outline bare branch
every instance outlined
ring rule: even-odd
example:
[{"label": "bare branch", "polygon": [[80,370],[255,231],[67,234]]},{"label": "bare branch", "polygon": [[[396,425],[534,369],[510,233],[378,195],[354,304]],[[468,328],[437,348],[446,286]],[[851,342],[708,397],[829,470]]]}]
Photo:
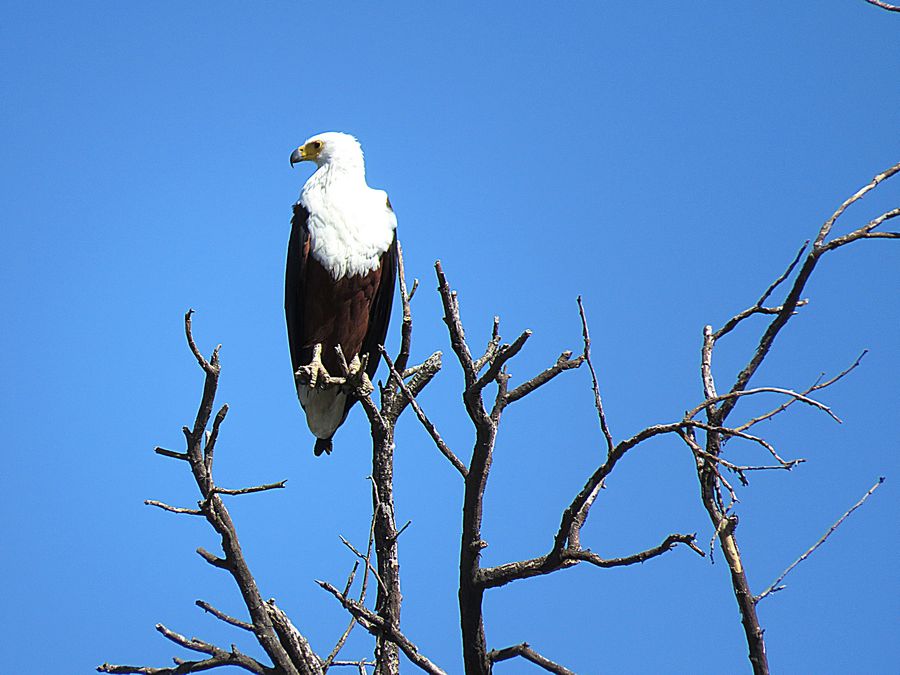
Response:
[{"label": "bare branch", "polygon": [[190,461],[187,453],[178,452],[169,450],[161,447],[155,447],[154,450],[155,453],[160,455],[184,461]]},{"label": "bare branch", "polygon": [[869,3],[876,6],[891,12],[900,12],[900,6],[893,5],[882,1],[883,0],[864,0]]},{"label": "bare branch", "polygon": [[734,391],[708,399],[692,409],[685,414],[685,420],[689,420],[695,416],[702,410],[711,404],[723,401],[733,401],[740,397],[764,393],[776,393],[785,395],[817,408],[825,412],[833,419],[840,424],[841,422],[840,418],[836,416],[828,406],[805,395],[789,389],[774,387],[759,387],[757,388]]},{"label": "bare branch", "polygon": [[[730,391],[737,392],[745,389],[749,381],[757,370],[773,345],[775,339],[793,314],[800,300],[800,296],[819,260],[824,253],[856,239],[868,236],[872,229],[889,217],[893,217],[890,212],[852,233],[827,243],[826,239],[836,221],[848,207],[882,182],[900,172],[900,162],[876,176],[873,180],[844,202],[838,209],[822,226],[812,248],[807,255],[782,306],[782,311],[776,315],[763,334],[755,351],[747,364],[738,375]],[[723,423],[738,400],[732,399],[724,401],[718,414],[718,423]]]},{"label": "bare branch", "polygon": [[451,346],[461,364],[467,387],[473,384],[477,375],[472,357],[465,340],[465,335],[460,318],[458,300],[455,292],[451,290],[441,265],[440,261],[436,261],[435,268],[439,285],[438,289],[441,296],[444,312],[444,321],[448,328],[451,340]]},{"label": "bare branch", "polygon": [[382,635],[401,649],[408,659],[424,671],[432,675],[446,675],[446,673],[424,656],[420,654],[417,647],[402,633],[396,625],[385,622],[383,618],[370,610],[360,603],[344,595],[335,587],[325,581],[316,581],[320,586],[332,595],[373,635]]},{"label": "bare branch", "polygon": [[196,605],[224,622],[247,631],[253,632],[253,625],[249,623],[230,616],[219,610],[207,602],[202,600],[196,600],[194,605]]},{"label": "bare branch", "polygon": [[[782,274],[770,284],[762,295],[753,306],[739,313],[730,319],[719,329],[712,334],[713,341],[716,341],[733,330],[738,324],[747,318],[756,314],[777,314],[784,310],[783,305],[778,307],[765,307],[764,304],[777,287],[781,285],[790,275],[798,263],[809,244],[807,239],[799,249],[793,260]],[[797,307],[805,305],[808,301],[797,301]]]},{"label": "bare branch", "polygon": [[862,498],[840,517],[825,533],[816,543],[805,552],[795,561],[765,590],[753,599],[756,604],[766,597],[785,588],[781,583],[784,579],[793,569],[807,558],[828,539],[831,535],[854,511],[862,506],[865,502],[886,479],[881,476],[876,483],[864,494]]},{"label": "bare branch", "polygon": [[501,340],[499,330],[500,316],[495,316],[493,320],[492,335],[486,347],[484,354],[479,358],[474,361],[474,366],[476,373],[480,372],[483,367],[494,359],[498,352]]},{"label": "bare branch", "polygon": [[[357,601],[362,605],[365,600],[367,591],[370,568],[369,563],[373,551],[375,532],[376,510],[380,502],[376,501],[373,504],[373,512],[370,524],[363,577]],[[350,622],[323,663],[323,670],[327,670],[337,657],[357,622],[357,618],[351,615]],[[348,596],[360,561],[356,560],[344,588],[343,595]],[[373,492],[377,493],[377,488],[374,484],[374,478],[370,475],[368,479],[373,482]]]},{"label": "bare branch", "polygon": [[[212,431],[207,431],[215,400],[220,369],[217,346],[208,362],[200,353],[193,338],[191,320],[193,311],[189,310],[184,316],[185,333],[190,350],[205,374],[203,390],[193,426],[183,428],[187,447],[184,456],[158,447],[157,454],[187,460],[202,499],[199,510],[183,509],[152,500],[146,503],[172,512],[203,516],[221,538],[222,558],[202,548],[196,550],[211,565],[229,572],[238,586],[252,621],[235,623],[241,627],[251,626],[257,641],[272,661],[274,670],[285,675],[319,675],[322,671],[320,662],[311,649],[304,653],[298,646],[306,642],[286,618],[266,605],[261,598],[256,582],[243,556],[234,524],[220,494],[243,494],[282,487],[285,482],[235,490],[218,488],[213,481],[212,472],[213,452],[219,428],[227,413],[227,406],[222,406],[213,421]],[[246,659],[234,649],[228,652],[198,640],[190,640],[159,625],[158,630],[169,639],[187,648],[209,654],[213,659],[189,665],[183,664],[175,671],[180,673],[207,669],[221,665],[238,665],[257,672],[264,672],[257,662]]]},{"label": "bare branch", "polygon": [[572,351],[563,351],[554,364],[529,380],[519,385],[507,393],[503,397],[505,403],[512,403],[531,393],[537,389],[550,381],[563,372],[571,369],[578,368],[585,360],[584,355],[580,355],[572,359]]},{"label": "bare branch", "polygon": [[754,305],[761,308],[774,291],[777,288],[789,277],[801,259],[809,244],[809,240],[806,240],[799,248],[793,260],[782,274],[768,286],[766,290]]},{"label": "bare branch", "polygon": [[238,666],[250,672],[265,675],[272,673],[272,669],[265,666],[254,659],[240,652],[234,646],[228,651],[196,638],[189,638],[170,630],[161,624],[157,624],[156,629],[165,637],[178,645],[190,650],[210,655],[210,658],[200,661],[182,661],[174,668],[160,668],[104,664],[96,668],[98,672],[123,674],[130,673],[152,675],[176,675],[187,673],[198,672],[226,666]]},{"label": "bare branch", "polygon": [[883,181],[888,179],[900,171],[900,162],[887,169],[874,177],[871,181],[842,203],[832,216],[823,224],[814,243],[814,247],[818,247],[822,245],[836,221],[850,205],[857,201]]},{"label": "bare branch", "polygon": [[[863,357],[868,353],[868,349],[863,351],[853,364],[831,379],[824,382],[817,381],[811,386],[801,393],[806,396],[815,391],[826,388],[836,383],[859,366]],[[760,422],[771,418],[785,410],[799,399],[792,398],[791,399],[772,410],[764,414],[754,418],[734,428],[735,431],[744,431],[749,428]]]},{"label": "bare branch", "polygon": [[584,349],[583,356],[588,365],[592,380],[595,408],[596,408],[602,432],[606,441],[608,454],[612,454],[614,446],[613,438],[606,419],[599,388],[599,384],[597,375],[591,359],[591,341],[585,311],[583,305],[581,296],[578,296],[577,301],[582,325]]},{"label": "bare branch", "polygon": [[659,545],[632,555],[609,559],[603,558],[589,550],[582,550],[567,548],[537,558],[505,564],[488,568],[480,568],[476,582],[484,589],[501,586],[517,580],[543,575],[574,566],[579,562],[587,562],[601,568],[621,567],[643,562],[659,556],[674,548],[679,543],[686,545],[702,557],[704,553],[695,543],[696,535],[675,533],[670,535]]},{"label": "bare branch", "polygon": [[207,471],[211,470],[215,445],[218,438],[219,430],[220,426],[228,412],[228,405],[224,403],[214,418],[212,429],[206,441],[204,448],[204,455],[207,467]]},{"label": "bare branch", "polygon": [[773,446],[762,438],[730,428],[721,426],[711,425],[702,422],[691,420],[685,422],[686,426],[690,426],[702,429],[706,431],[712,431],[728,436],[737,437],[754,442],[764,447],[781,466],[786,468],[797,463],[787,461],[781,458]]},{"label": "bare branch", "polygon": [[840,237],[838,237],[822,245],[822,251],[832,250],[850,243],[859,239],[884,237],[885,238],[897,238],[900,234],[889,232],[873,232],[873,230],[884,222],[900,216],[900,207],[889,211],[870,221],[864,226],[854,231]]},{"label": "bare branch", "polygon": [[406,397],[421,423],[431,437],[439,451],[444,455],[463,477],[467,475],[468,469],[443,440],[433,423],[430,421],[410,390],[398,372],[386,351],[382,348],[381,352],[393,376],[398,383],[401,390]]},{"label": "bare branch", "polygon": [[[410,354],[412,329],[412,317],[410,304],[412,296],[412,292],[407,291],[403,253],[402,247],[398,240],[397,244],[398,262],[398,276],[402,309],[401,346],[396,360],[397,364],[397,368],[400,372],[404,371],[407,365]],[[414,293],[417,281],[413,288]]]},{"label": "bare branch", "polygon": [[376,579],[379,585],[387,592],[387,588],[377,571],[371,564],[369,559],[370,555],[364,555],[360,552],[347,540],[341,535],[340,539],[344,545],[354,553],[367,567]]},{"label": "bare branch", "polygon": [[517,645],[489,652],[488,657],[491,663],[495,663],[513,658],[517,656],[524,658],[529,661],[556,675],[575,675],[575,673],[561,665],[550,660],[531,649],[528,643],[523,642]]},{"label": "bare branch", "polygon": [[292,664],[296,664],[303,673],[318,675],[323,672],[322,663],[305,638],[293,624],[286,614],[277,606],[274,599],[270,598],[265,604],[265,609],[280,643],[282,647],[288,655]]},{"label": "bare branch", "polygon": [[156,500],[145,500],[143,504],[154,506],[167,511],[175,513],[199,516],[204,515],[203,511],[198,509],[192,509],[172,506]]},{"label": "bare branch", "polygon": [[249,494],[258,492],[284,488],[288,479],[286,479],[279,482],[244,488],[236,489],[229,489],[217,487],[213,487],[209,493],[213,494],[236,495]]},{"label": "bare branch", "polygon": [[198,547],[196,551],[206,562],[213,566],[221,569],[230,570],[230,565],[228,561],[213,554],[202,547]]},{"label": "bare branch", "polygon": [[488,384],[496,380],[504,365],[520,351],[533,332],[526,329],[514,340],[512,344],[501,346],[498,353],[490,363],[488,368],[477,380],[470,389],[470,395],[478,395],[483,388]]}]

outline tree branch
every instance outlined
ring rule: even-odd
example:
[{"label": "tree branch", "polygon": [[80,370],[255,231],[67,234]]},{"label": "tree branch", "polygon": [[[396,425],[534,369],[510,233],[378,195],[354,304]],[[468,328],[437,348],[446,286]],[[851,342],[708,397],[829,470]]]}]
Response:
[{"label": "tree branch", "polygon": [[597,375],[591,359],[591,340],[585,311],[580,294],[577,299],[582,326],[583,340],[584,347],[583,352],[583,359],[587,362],[591,376],[594,398],[594,402],[602,432],[606,441],[608,455],[612,454],[614,447],[614,441],[606,419],[599,388],[599,384]]},{"label": "tree branch", "polygon": [[317,584],[336,598],[346,610],[350,612],[372,635],[384,637],[399,647],[411,662],[430,675],[446,675],[446,673],[423,655],[419,653],[418,648],[402,633],[396,625],[385,621],[384,618],[373,612],[360,603],[344,595],[336,588],[327,582],[317,580]]},{"label": "tree branch", "polygon": [[495,663],[514,658],[518,656],[523,658],[543,668],[543,669],[556,675],[575,675],[575,673],[561,665],[550,660],[531,649],[528,643],[522,643],[498,650],[492,650],[488,655],[490,662]]},{"label": "tree branch", "polygon": [[587,562],[597,567],[606,568],[620,567],[641,563],[661,555],[672,549],[679,543],[686,545],[702,557],[706,555],[696,544],[696,535],[675,533],[667,536],[665,540],[657,546],[628,556],[606,559],[588,550],[567,548],[558,552],[554,551],[544,556],[528,560],[514,562],[479,570],[478,582],[484,589],[502,586],[517,580],[543,575],[574,566],[579,562]]},{"label": "tree branch", "polygon": [[[213,423],[213,431],[207,434],[216,394],[220,367],[217,346],[209,360],[204,359],[194,340],[191,322],[193,311],[189,310],[184,317],[185,333],[189,348],[205,374],[203,391],[193,427],[184,429],[187,448],[183,456],[157,447],[158,454],[187,460],[202,498],[199,511],[220,537],[224,557],[219,557],[201,548],[196,550],[207,562],[230,573],[238,587],[251,618],[251,626],[257,641],[272,661],[275,670],[284,675],[322,675],[321,663],[311,649],[288,651],[305,641],[284,616],[263,601],[254,578],[244,558],[233,522],[220,494],[242,494],[283,487],[284,482],[236,490],[216,487],[212,473],[213,452],[219,427],[227,412],[226,405],[220,409]],[[264,672],[258,662],[248,661],[234,650],[227,652],[207,643],[185,638],[161,626],[157,629],[166,637],[183,646],[210,654],[212,659],[189,665],[183,664],[173,672],[192,672],[222,665],[239,665],[257,672]],[[198,515],[191,509],[181,509],[148,499],[149,504],[174,512]]]},{"label": "tree branch", "polygon": [[876,6],[891,12],[900,12],[900,6],[893,5],[882,1],[883,0],[864,0],[869,3]]},{"label": "tree branch", "polygon": [[402,378],[402,377],[386,352],[382,347],[382,353],[389,368],[399,387],[408,400],[419,420],[431,437],[439,451],[444,455],[464,478],[468,472],[466,467],[446,444],[434,425],[429,419]]},{"label": "tree branch", "polygon": [[881,476],[876,483],[865,493],[863,497],[839,518],[825,533],[818,541],[805,552],[795,561],[765,590],[754,598],[754,602],[758,603],[764,598],[785,588],[781,583],[792,570],[807,558],[829,538],[834,532],[854,511],[862,506],[865,502],[886,479]]}]

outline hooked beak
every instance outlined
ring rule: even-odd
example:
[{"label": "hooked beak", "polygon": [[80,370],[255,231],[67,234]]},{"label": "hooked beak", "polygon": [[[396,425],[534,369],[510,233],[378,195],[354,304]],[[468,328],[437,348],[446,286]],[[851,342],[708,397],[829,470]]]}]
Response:
[{"label": "hooked beak", "polygon": [[303,147],[297,147],[292,153],[290,157],[290,163],[292,168],[296,164],[306,160]]}]

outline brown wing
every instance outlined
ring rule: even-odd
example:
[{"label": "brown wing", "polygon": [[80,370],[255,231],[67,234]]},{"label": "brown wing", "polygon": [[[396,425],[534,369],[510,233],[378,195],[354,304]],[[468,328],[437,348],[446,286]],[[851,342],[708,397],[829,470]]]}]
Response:
[{"label": "brown wing", "polygon": [[312,349],[305,345],[304,306],[306,270],[309,256],[310,242],[309,232],[307,228],[308,212],[299,202],[293,206],[292,228],[288,246],[285,283],[285,310],[287,329],[292,365],[294,374],[301,365],[308,364],[312,356]]},{"label": "brown wing", "polygon": [[370,378],[374,378],[381,356],[379,346],[384,346],[390,319],[396,280],[398,261],[397,236],[395,232],[390,248],[383,254],[381,262],[381,282],[374,298],[370,315],[368,329],[360,353],[370,355],[366,371]]}]

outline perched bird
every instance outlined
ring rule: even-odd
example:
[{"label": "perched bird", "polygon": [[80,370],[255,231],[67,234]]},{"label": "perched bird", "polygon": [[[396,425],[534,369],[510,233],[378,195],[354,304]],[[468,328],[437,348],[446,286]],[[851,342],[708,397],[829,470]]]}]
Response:
[{"label": "perched bird", "polygon": [[341,386],[322,387],[320,375],[342,376],[335,347],[339,345],[348,363],[373,378],[380,359],[379,345],[384,345],[392,305],[397,267],[396,218],[386,192],[371,188],[366,184],[363,152],[357,139],[347,133],[327,132],[312,137],[290,154],[290,165],[305,161],[314,161],[318,168],[306,182],[293,209],[292,228],[288,247],[285,290],[285,308],[289,344],[298,397],[306,415],[308,426],[317,439],[314,448],[315,456],[332,451],[332,438],[357,399]]}]

